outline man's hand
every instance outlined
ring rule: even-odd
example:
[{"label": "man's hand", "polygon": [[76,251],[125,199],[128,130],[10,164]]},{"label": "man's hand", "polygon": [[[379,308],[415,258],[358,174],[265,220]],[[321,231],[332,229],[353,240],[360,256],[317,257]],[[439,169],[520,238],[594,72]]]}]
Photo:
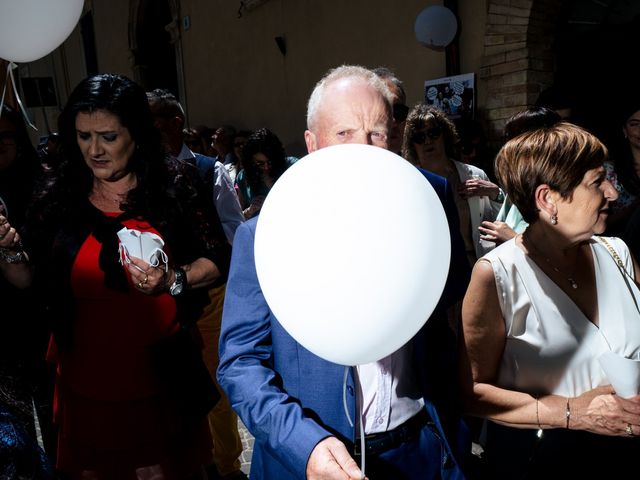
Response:
[{"label": "man's hand", "polygon": [[363,474],[355,461],[350,455],[345,446],[341,441],[334,437],[328,437],[317,444],[311,453],[307,465],[306,474],[308,480],[360,480],[364,478]]}]

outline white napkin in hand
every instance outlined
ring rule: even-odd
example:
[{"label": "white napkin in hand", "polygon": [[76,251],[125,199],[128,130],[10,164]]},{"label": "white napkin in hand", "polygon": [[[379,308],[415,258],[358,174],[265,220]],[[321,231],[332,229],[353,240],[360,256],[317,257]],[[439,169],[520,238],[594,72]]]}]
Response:
[{"label": "white napkin in hand", "polygon": [[599,362],[609,381],[615,390],[617,395],[624,398],[630,398],[640,393],[640,360],[632,359],[627,358],[613,352],[606,352],[599,357]]},{"label": "white napkin in hand", "polygon": [[130,263],[130,257],[140,258],[150,264],[151,266],[156,267],[163,263],[166,272],[168,268],[168,259],[166,254],[163,249],[164,243],[163,239],[155,233],[149,232],[143,232],[125,227],[117,232],[120,242],[119,248],[120,258],[120,262]]}]

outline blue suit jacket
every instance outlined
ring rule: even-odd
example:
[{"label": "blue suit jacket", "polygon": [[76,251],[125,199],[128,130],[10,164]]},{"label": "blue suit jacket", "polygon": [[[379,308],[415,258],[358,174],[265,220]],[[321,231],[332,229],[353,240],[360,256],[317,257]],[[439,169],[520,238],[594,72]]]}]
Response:
[{"label": "blue suit jacket", "polygon": [[[343,380],[345,367],[321,359],[301,346],[287,333],[269,309],[258,283],[254,259],[254,238],[257,219],[253,218],[239,227],[234,241],[231,272],[228,280],[220,341],[220,362],[217,374],[218,382],[227,394],[234,409],[255,438],[251,472],[251,479],[305,479],[308,458],[315,445],[326,437],[334,435],[351,447],[355,438],[354,428],[350,426],[343,408]],[[469,269],[463,249],[452,254],[452,267],[459,268],[458,256],[467,268],[450,273],[441,301],[430,319],[412,340],[417,372],[426,406],[439,432],[433,435],[431,450],[435,462],[440,462],[443,478],[453,479],[464,478],[458,462],[470,448],[469,438],[456,408],[457,396],[456,344],[444,312],[447,305],[462,298],[469,276]],[[451,229],[452,243],[460,248],[462,240],[452,238],[459,234],[457,213],[445,179],[423,171],[444,203]],[[353,377],[349,369],[346,391],[347,405],[353,420],[356,410]]]}]

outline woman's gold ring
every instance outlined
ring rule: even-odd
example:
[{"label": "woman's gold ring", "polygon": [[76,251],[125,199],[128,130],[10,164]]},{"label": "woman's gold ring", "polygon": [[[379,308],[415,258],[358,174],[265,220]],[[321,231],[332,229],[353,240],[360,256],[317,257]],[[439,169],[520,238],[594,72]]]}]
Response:
[{"label": "woman's gold ring", "polygon": [[148,281],[148,276],[146,273],[144,278],[141,282],[142,285],[146,285]]},{"label": "woman's gold ring", "polygon": [[138,282],[137,287],[141,289],[143,288],[143,284],[142,282]]},{"label": "woman's gold ring", "polygon": [[634,436],[634,432],[631,424],[629,423],[628,423],[625,429],[626,433],[630,436]]}]

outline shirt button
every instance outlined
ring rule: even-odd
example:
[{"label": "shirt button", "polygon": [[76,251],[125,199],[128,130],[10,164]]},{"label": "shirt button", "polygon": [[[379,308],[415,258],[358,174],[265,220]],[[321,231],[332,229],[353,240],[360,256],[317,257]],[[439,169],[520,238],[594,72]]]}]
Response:
[{"label": "shirt button", "polygon": [[384,422],[383,417],[382,419],[381,417],[377,419],[377,423],[380,424],[382,424]]}]

